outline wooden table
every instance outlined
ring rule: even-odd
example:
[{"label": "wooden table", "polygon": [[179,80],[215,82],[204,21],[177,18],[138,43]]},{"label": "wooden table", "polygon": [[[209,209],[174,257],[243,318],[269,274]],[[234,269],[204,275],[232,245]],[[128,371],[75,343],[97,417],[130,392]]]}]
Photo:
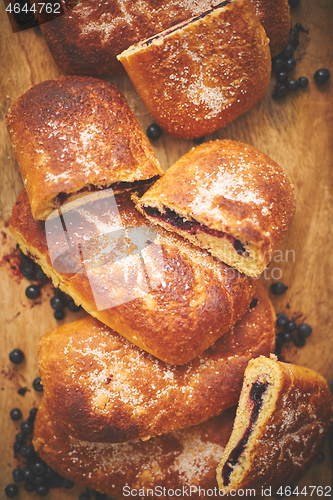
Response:
[{"label": "wooden table", "polygon": [[[332,81],[322,86],[314,84],[313,74],[319,67],[328,67],[333,73],[333,3],[329,0],[302,0],[299,7],[292,12],[293,23],[299,22],[310,31],[301,35],[301,42],[296,52],[298,61],[295,76],[308,76],[310,83],[308,88],[291,93],[284,100],[274,101],[271,96],[274,80],[263,101],[254,109],[239,118],[226,128],[204,139],[229,138],[248,143],[268,154],[280,164],[291,178],[295,186],[297,199],[297,212],[291,228],[263,278],[267,289],[274,280],[282,280],[289,286],[288,291],[280,297],[270,296],[277,312],[287,312],[289,317],[308,322],[313,328],[313,333],[301,349],[289,344],[283,351],[284,359],[313,368],[331,381],[333,374],[332,358],[333,316],[332,258],[333,236],[332,211],[333,139],[332,135],[333,113]],[[6,226],[11,209],[23,184],[4,122],[4,115],[11,104],[31,86],[60,74],[50,54],[40,30],[32,29],[13,34],[5,14],[4,4],[0,1],[1,57],[1,116],[0,133],[1,155],[1,197],[0,202],[2,223],[0,267],[1,341],[0,381],[1,397],[1,416],[0,499],[6,484],[12,482],[11,470],[16,466],[12,447],[19,424],[10,420],[9,413],[12,408],[20,406],[26,418],[31,407],[39,403],[41,395],[32,388],[32,380],[38,376],[37,359],[37,347],[40,336],[65,321],[73,321],[78,315],[67,312],[65,320],[58,322],[54,319],[49,303],[52,292],[51,284],[44,287],[41,298],[35,301],[27,299],[24,292],[29,283],[17,275],[12,267],[15,263],[15,243]],[[194,145],[192,141],[172,139],[164,135],[152,145],[162,165],[166,169]],[[125,75],[106,78],[123,92],[144,130],[153,120]],[[313,466],[300,485],[331,485],[331,462],[326,444],[324,462]],[[75,499],[84,488],[78,486],[73,490],[52,490],[48,499]],[[25,363],[16,366],[9,362],[8,353],[17,346],[25,352]],[[22,487],[19,499],[38,498],[34,493],[26,493]],[[17,391],[21,387],[29,388],[24,397],[20,396]],[[316,494],[311,498],[323,498]]]}]

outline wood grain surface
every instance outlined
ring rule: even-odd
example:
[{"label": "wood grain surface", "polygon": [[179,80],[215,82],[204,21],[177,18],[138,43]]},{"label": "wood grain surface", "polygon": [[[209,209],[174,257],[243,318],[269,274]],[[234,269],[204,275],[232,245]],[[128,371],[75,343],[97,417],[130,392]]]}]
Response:
[{"label": "wood grain surface", "polygon": [[[328,67],[333,73],[333,2],[329,0],[301,0],[299,7],[292,11],[293,24],[299,21],[309,32],[300,36],[301,43],[296,51],[297,65],[294,77],[307,76],[310,82],[309,87],[289,94],[285,100],[275,101],[271,96],[274,79],[264,100],[254,109],[240,117],[226,128],[204,139],[227,138],[243,141],[263,151],[279,163],[291,178],[295,186],[297,201],[297,212],[290,231],[262,277],[268,290],[273,281],[284,281],[289,287],[282,297],[270,296],[277,312],[286,312],[290,318],[296,318],[297,322],[306,321],[314,328],[304,347],[298,348],[291,344],[285,346],[283,352],[285,359],[317,370],[331,382],[333,374],[333,303],[332,268],[333,226],[332,222],[333,166],[333,81],[321,86],[314,84],[313,75],[319,67]],[[1,86],[0,160],[1,178],[0,204],[2,224],[1,230],[0,283],[1,324],[0,371],[1,416],[0,499],[5,498],[4,487],[12,481],[11,471],[17,465],[12,446],[20,425],[10,420],[9,413],[12,408],[19,407],[27,418],[30,407],[38,405],[41,395],[32,389],[32,381],[38,376],[37,359],[37,347],[40,336],[63,322],[78,319],[77,315],[67,312],[65,320],[56,323],[49,304],[52,293],[51,285],[44,286],[40,300],[32,301],[25,297],[25,289],[28,285],[27,280],[18,276],[13,268],[17,262],[14,251],[15,243],[6,226],[11,209],[23,184],[4,122],[5,113],[15,100],[33,85],[60,74],[38,27],[13,34],[5,12],[4,3],[0,0]],[[164,135],[152,144],[164,170],[194,146],[192,141],[172,139]],[[153,120],[125,75],[104,78],[118,87],[125,96],[144,130]],[[324,463],[314,465],[299,486],[307,485],[331,486],[331,461],[326,443]],[[84,488],[77,485],[73,490],[52,490],[48,497],[53,500],[77,498]],[[8,353],[17,346],[25,352],[25,362],[21,365],[10,364]],[[24,500],[38,498],[36,494],[25,492],[22,484],[19,499]],[[20,396],[17,391],[21,387],[29,388],[24,396]],[[310,498],[323,498],[318,489]]]}]

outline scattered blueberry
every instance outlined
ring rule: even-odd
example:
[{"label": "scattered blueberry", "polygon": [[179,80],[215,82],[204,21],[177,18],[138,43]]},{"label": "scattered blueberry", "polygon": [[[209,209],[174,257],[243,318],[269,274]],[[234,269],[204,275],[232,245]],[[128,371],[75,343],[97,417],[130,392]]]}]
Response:
[{"label": "scattered blueberry", "polygon": [[281,72],[285,70],[284,60],[280,58],[277,58],[273,60],[273,68],[276,73],[277,73]]},{"label": "scattered blueberry", "polygon": [[325,455],[323,451],[320,451],[317,457],[317,463],[322,463],[325,459]]},{"label": "scattered blueberry", "polygon": [[58,310],[57,309],[54,313],[54,317],[56,320],[60,320],[64,319],[65,315],[65,311],[62,309]]},{"label": "scattered blueberry", "polygon": [[319,68],[314,74],[314,80],[318,83],[323,84],[327,82],[330,78],[331,75],[329,70],[325,68]]},{"label": "scattered blueberry", "polygon": [[21,254],[21,259],[19,267],[20,271],[23,276],[29,280],[35,279],[34,278],[36,270],[36,265],[34,261],[27,256],[22,253]]},{"label": "scattered blueberry", "polygon": [[290,44],[289,43],[282,53],[283,60],[284,59],[289,59],[293,57],[294,55],[294,49],[292,45]]},{"label": "scattered blueberry", "polygon": [[287,96],[288,90],[284,84],[277,84],[274,89],[272,96],[275,100],[280,100]]},{"label": "scattered blueberry", "polygon": [[20,409],[19,408],[15,408],[10,411],[10,418],[14,421],[20,420],[22,417],[22,413]]},{"label": "scattered blueberry", "polygon": [[33,429],[33,425],[31,423],[27,421],[23,421],[20,426],[20,428],[23,434],[27,435],[32,434]]},{"label": "scattered blueberry", "polygon": [[292,341],[293,339],[292,333],[290,332],[285,332],[283,336],[283,340],[288,343]]},{"label": "scattered blueberry", "polygon": [[195,138],[193,140],[194,143],[199,145],[203,143],[205,139],[204,135],[203,137]]},{"label": "scattered blueberry", "polygon": [[300,87],[305,88],[308,86],[309,82],[308,78],[304,76],[298,78],[298,83]]},{"label": "scattered blueberry", "polygon": [[285,283],[279,282],[275,282],[277,283],[273,283],[270,288],[271,292],[276,295],[283,295],[289,287],[284,284]]},{"label": "scattered blueberry", "polygon": [[295,8],[299,5],[300,1],[301,0],[288,0],[289,5],[291,8]]},{"label": "scattered blueberry", "polygon": [[286,83],[288,80],[288,73],[284,71],[282,71],[278,73],[277,77],[277,81],[280,83]]},{"label": "scattered blueberry", "polygon": [[43,484],[36,487],[36,491],[37,495],[42,497],[47,495],[49,492],[49,486],[45,484]]},{"label": "scattered blueberry", "polygon": [[56,477],[56,473],[49,467],[48,466],[45,473],[45,477],[49,480],[51,480],[55,478]]},{"label": "scattered blueberry", "polygon": [[50,304],[53,309],[57,311],[58,311],[65,308],[67,304],[65,298],[60,294],[55,294],[50,300]]},{"label": "scattered blueberry", "polygon": [[249,308],[251,309],[255,307],[258,303],[258,299],[257,298],[253,298],[250,304]]},{"label": "scattered blueberry", "polygon": [[21,432],[20,432],[16,434],[15,439],[15,440],[18,444],[23,445],[25,441],[25,435]]},{"label": "scattered blueberry", "polygon": [[68,308],[71,312],[78,312],[82,309],[81,305],[76,305],[75,301],[72,299],[71,298],[67,304]]},{"label": "scattered blueberry", "polygon": [[24,354],[22,350],[18,349],[14,349],[9,355],[9,358],[12,363],[16,364],[20,364],[23,362],[24,358]]},{"label": "scattered blueberry", "polygon": [[34,455],[34,450],[32,446],[22,446],[20,452],[23,458],[29,459],[33,457]]},{"label": "scattered blueberry", "polygon": [[15,442],[13,446],[14,453],[17,454],[15,453],[20,453],[21,451],[21,444],[16,442]]},{"label": "scattered blueberry", "polygon": [[70,489],[74,487],[74,482],[66,478],[62,478],[62,482],[61,483],[63,488],[68,489]]},{"label": "scattered blueberry", "polygon": [[24,396],[25,396],[25,395],[28,390],[28,388],[26,387],[20,387],[17,392],[18,392],[19,395]]},{"label": "scattered blueberry", "polygon": [[36,476],[45,474],[47,470],[47,468],[46,464],[42,461],[36,461],[34,465],[32,467],[32,471]]},{"label": "scattered blueberry", "polygon": [[40,475],[39,475],[34,477],[33,482],[34,486],[37,487],[43,485],[47,483],[47,480],[44,476]]},{"label": "scattered blueberry", "polygon": [[32,418],[30,419],[35,419],[38,409],[39,408],[34,407],[30,410],[29,414],[29,418],[27,419]]},{"label": "scattered blueberry", "polygon": [[34,379],[33,384],[32,384],[34,389],[38,392],[42,392],[43,391],[43,387],[41,383],[41,379],[40,377],[36,377],[38,378]]},{"label": "scattered blueberry", "polygon": [[290,72],[294,70],[296,67],[296,62],[294,58],[291,58],[285,61],[285,67],[286,71]]},{"label": "scattered blueberry", "polygon": [[37,299],[39,296],[40,298],[41,293],[40,289],[38,285],[31,285],[27,287],[25,293],[27,298],[32,299]]},{"label": "scattered blueberry", "polygon": [[148,138],[152,140],[156,140],[160,138],[162,134],[162,130],[160,126],[158,124],[154,123],[150,125],[149,125],[147,129],[147,134]]},{"label": "scattered blueberry", "polygon": [[35,486],[34,484],[30,482],[26,482],[24,488],[25,486],[25,490],[28,492],[31,492],[35,490]]},{"label": "scattered blueberry", "polygon": [[285,327],[286,332],[291,333],[297,329],[297,326],[295,322],[294,321],[290,321],[290,323],[289,321]]},{"label": "scattered blueberry", "polygon": [[304,346],[306,342],[305,338],[302,336],[298,334],[297,333],[293,340],[295,346],[300,347]]},{"label": "scattered blueberry", "polygon": [[13,483],[8,485],[7,485],[5,489],[5,495],[9,498],[13,498],[18,495],[19,491],[17,485]]},{"label": "scattered blueberry", "polygon": [[302,336],[303,337],[307,337],[311,335],[312,331],[312,330],[311,326],[305,323],[303,323],[299,325],[297,329],[298,334]]},{"label": "scattered blueberry", "polygon": [[296,79],[292,79],[288,81],[287,81],[286,85],[288,89],[288,90],[293,91],[297,90],[297,89],[299,85],[297,80]]},{"label": "scattered blueberry", "polygon": [[36,280],[41,282],[44,283],[49,280],[47,276],[44,272],[41,267],[39,267],[36,273],[35,278]]},{"label": "scattered blueberry", "polygon": [[13,479],[16,482],[20,482],[24,480],[22,469],[17,468],[12,471]]},{"label": "scattered blueberry", "polygon": [[283,327],[284,326],[289,322],[287,315],[284,313],[279,313],[277,316],[276,325],[279,326]]},{"label": "scattered blueberry", "polygon": [[27,466],[22,469],[22,471],[24,480],[28,482],[32,482],[35,476],[32,471],[32,468]]}]

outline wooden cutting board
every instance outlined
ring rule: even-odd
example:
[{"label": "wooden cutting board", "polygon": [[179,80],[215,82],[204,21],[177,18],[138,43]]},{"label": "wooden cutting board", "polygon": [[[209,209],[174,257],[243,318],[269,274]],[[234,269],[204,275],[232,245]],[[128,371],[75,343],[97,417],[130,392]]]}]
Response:
[{"label": "wooden cutting board", "polygon": [[[296,52],[297,64],[294,77],[309,76],[309,87],[291,94],[279,102],[272,99],[273,78],[267,95],[259,105],[224,129],[204,138],[205,140],[221,138],[240,140],[261,150],[277,161],[291,178],[295,186],[297,199],[297,211],[292,227],[263,277],[267,290],[273,281],[282,281],[288,285],[288,291],[280,298],[270,294],[276,312],[286,312],[290,318],[297,318],[297,322],[305,321],[313,327],[313,333],[303,348],[296,348],[292,343],[284,348],[283,355],[285,359],[315,369],[331,382],[333,374],[333,311],[332,260],[333,234],[332,230],[333,120],[333,80],[322,86],[315,85],[313,74],[319,67],[328,67],[333,73],[333,3],[329,0],[301,0],[300,5],[292,13],[293,24],[299,21],[309,32],[300,36],[301,42]],[[67,311],[65,320],[58,322],[54,319],[49,301],[53,293],[50,285],[44,286],[41,298],[35,301],[27,299],[24,292],[29,283],[16,273],[15,243],[6,226],[11,209],[23,184],[4,122],[4,116],[10,105],[31,86],[60,74],[38,28],[13,34],[5,12],[4,4],[0,1],[1,56],[1,121],[0,125],[1,171],[1,251],[0,262],[1,348],[0,372],[1,416],[0,498],[4,497],[3,488],[12,481],[11,470],[17,466],[12,447],[19,425],[9,419],[9,411],[18,406],[27,418],[30,407],[38,405],[41,395],[32,389],[32,381],[38,376],[37,359],[37,348],[39,337],[63,322],[76,320],[79,316]],[[152,145],[162,165],[166,169],[195,145],[192,141],[172,139],[164,135]],[[144,131],[153,120],[126,75],[106,78],[123,92]],[[331,486],[331,461],[326,443],[324,463],[314,465],[299,485],[327,487]],[[49,499],[75,499],[84,488],[77,485],[74,490],[52,490]],[[17,366],[10,363],[8,353],[17,346],[25,352],[25,363]],[[38,498],[34,493],[26,493],[22,485],[19,499]],[[28,387],[25,396],[18,395],[19,387]],[[322,498],[320,490],[315,490],[311,498]]]}]

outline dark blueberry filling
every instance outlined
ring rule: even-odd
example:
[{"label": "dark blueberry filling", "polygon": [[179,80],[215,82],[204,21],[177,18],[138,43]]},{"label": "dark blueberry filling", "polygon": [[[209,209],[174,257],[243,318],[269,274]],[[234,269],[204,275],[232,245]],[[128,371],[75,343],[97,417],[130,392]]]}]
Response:
[{"label": "dark blueberry filling", "polygon": [[264,394],[267,388],[268,384],[264,383],[254,382],[252,386],[250,393],[250,398],[253,403],[252,413],[250,418],[250,422],[242,438],[230,454],[228,459],[225,464],[222,470],[222,476],[225,486],[228,486],[230,482],[230,476],[234,467],[237,463],[241,454],[244,450],[249,438],[254,425],[258,417],[260,409],[262,405],[263,394]]},{"label": "dark blueberry filling", "polygon": [[162,34],[159,34],[152,37],[148,39],[144,42],[144,45],[147,46],[151,45],[153,41],[164,37],[167,35],[172,33],[177,30],[185,27],[185,26],[203,18],[215,10],[219,8],[221,8],[231,3],[231,0],[225,0],[217,5],[206,11],[190,19],[190,21],[187,21],[183,23],[179,24],[172,28],[171,28]]},{"label": "dark blueberry filling", "polygon": [[108,186],[103,186],[99,187],[92,184],[81,189],[74,193],[70,193],[60,192],[57,196],[54,201],[54,209],[62,204],[73,196],[79,194],[88,193],[92,193],[98,191],[100,191],[111,188],[117,192],[135,188],[153,183],[159,178],[159,176],[155,176],[151,178],[144,180],[139,180],[131,182],[117,182]]},{"label": "dark blueberry filling", "polygon": [[165,208],[165,212],[161,213],[156,207],[143,207],[143,209],[147,214],[148,216],[162,220],[167,223],[173,226],[178,227],[187,232],[194,235],[201,231],[211,235],[215,237],[221,238],[225,237],[232,243],[237,253],[242,256],[247,257],[248,255],[244,247],[240,241],[236,239],[224,232],[213,229],[201,224],[194,220],[188,220],[181,217],[175,212],[168,208]]}]

